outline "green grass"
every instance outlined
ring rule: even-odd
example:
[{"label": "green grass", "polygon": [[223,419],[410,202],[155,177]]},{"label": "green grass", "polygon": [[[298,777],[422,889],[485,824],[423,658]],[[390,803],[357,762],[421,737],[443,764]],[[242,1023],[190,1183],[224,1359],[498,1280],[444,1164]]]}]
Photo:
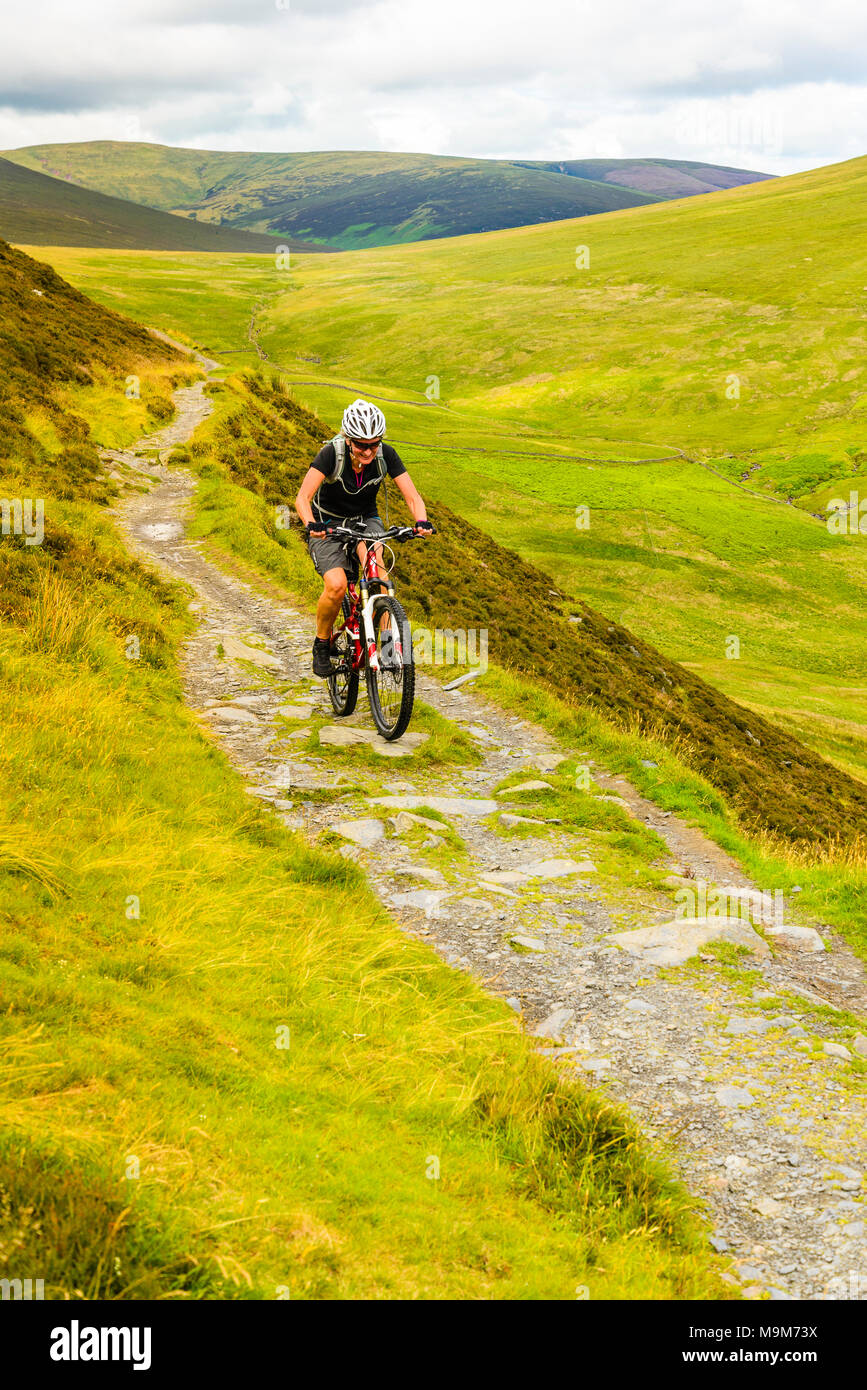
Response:
[{"label": "green grass", "polygon": [[[519,228],[481,236],[302,262],[293,292],[273,301],[265,317],[261,342],[272,355],[303,338],[326,366],[423,393],[428,374],[439,375],[441,400],[456,411],[558,438],[575,446],[592,435],[722,451],[777,450],[781,437],[792,440],[789,456],[816,448],[812,440],[863,442],[859,303],[866,255],[850,242],[867,170],[867,158],[692,200],[606,214],[588,221]],[[575,241],[591,245],[590,268],[575,268]],[[439,416],[452,444],[462,417]],[[740,376],[740,396],[726,397],[727,374]],[[437,415],[433,411],[412,416],[419,429]],[[472,315],[460,312],[473,299]]]},{"label": "green grass", "polygon": [[258,357],[246,337],[254,305],[281,283],[274,259],[253,255],[204,255],[191,253],[109,251],[40,246],[31,248],[38,260],[48,263],[95,302],[196,346],[205,346],[231,363],[236,360],[254,362]]},{"label": "green grass", "polygon": [[[188,623],[176,592],[127,581],[122,599],[127,627],[162,627],[168,660],[127,663],[94,594],[78,596],[82,627],[72,645],[6,625],[1,638],[4,819],[0,899],[5,1074],[1,1182],[8,1210],[0,1242],[10,1276],[25,1257],[39,1270],[55,1230],[76,1256],[48,1261],[48,1296],[275,1296],[282,1285],[296,1297],[570,1297],[577,1283],[589,1283],[594,1297],[701,1296],[713,1288],[686,1197],[669,1186],[620,1116],[578,1089],[561,1088],[537,1061],[502,1006],[400,935],[344,860],[310,850],[249,799],[222,755],[204,741],[182,704],[173,652]],[[37,1143],[50,1157],[51,1185],[24,1181],[19,1154]],[[108,530],[97,531],[105,565],[123,561]],[[430,1155],[441,1161],[440,1179],[427,1179]],[[127,1231],[110,1236],[123,1210]],[[289,1050],[274,1045],[289,1028]]]}]

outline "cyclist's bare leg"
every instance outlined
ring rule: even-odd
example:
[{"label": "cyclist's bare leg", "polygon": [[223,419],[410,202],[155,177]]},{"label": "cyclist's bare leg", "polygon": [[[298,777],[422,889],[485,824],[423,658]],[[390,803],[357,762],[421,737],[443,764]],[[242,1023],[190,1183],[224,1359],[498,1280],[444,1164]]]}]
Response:
[{"label": "cyclist's bare leg", "polygon": [[334,621],[340,609],[347,586],[347,575],[343,569],[336,568],[326,572],[323,578],[323,591],[318,603],[316,615],[317,635],[323,641],[331,638]]}]

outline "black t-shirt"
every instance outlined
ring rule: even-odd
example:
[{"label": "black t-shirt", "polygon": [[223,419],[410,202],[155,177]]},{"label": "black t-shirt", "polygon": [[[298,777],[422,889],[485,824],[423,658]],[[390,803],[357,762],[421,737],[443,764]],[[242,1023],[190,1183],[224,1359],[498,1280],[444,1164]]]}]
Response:
[{"label": "black t-shirt", "polygon": [[[343,518],[374,515],[377,510],[377,497],[381,480],[380,465],[375,456],[358,473],[347,443],[342,477],[336,482],[327,481],[336,466],[336,452],[334,444],[329,442],[319,451],[311,466],[322,473],[326,480],[319,488],[313,500],[314,516],[318,519],[335,515]],[[386,443],[382,445],[387,476],[395,478],[407,471],[395,449]]]}]

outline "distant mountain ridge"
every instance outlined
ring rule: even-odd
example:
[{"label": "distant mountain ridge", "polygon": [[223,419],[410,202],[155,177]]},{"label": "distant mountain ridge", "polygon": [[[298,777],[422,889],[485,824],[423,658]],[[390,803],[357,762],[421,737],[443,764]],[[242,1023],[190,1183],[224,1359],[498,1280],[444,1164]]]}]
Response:
[{"label": "distant mountain ridge", "polygon": [[136,250],[274,253],[274,238],[240,229],[202,223],[98,192],[34,171],[0,156],[0,236],[13,244],[75,246]]},{"label": "distant mountain ridge", "polygon": [[719,166],[699,162],[664,159],[591,159],[557,162],[515,161],[525,166],[586,179],[599,180],[645,193],[661,201],[697,195],[770,179],[776,176],[725,166]]},{"label": "distant mountain ridge", "polygon": [[281,236],[338,250],[430,239],[568,219],[692,195],[767,179],[771,175],[693,162],[660,159],[560,161],[488,160],[414,154],[362,151],[275,153],[201,151],[141,143],[99,141],[35,146],[2,152],[14,164],[96,192],[240,233]]}]

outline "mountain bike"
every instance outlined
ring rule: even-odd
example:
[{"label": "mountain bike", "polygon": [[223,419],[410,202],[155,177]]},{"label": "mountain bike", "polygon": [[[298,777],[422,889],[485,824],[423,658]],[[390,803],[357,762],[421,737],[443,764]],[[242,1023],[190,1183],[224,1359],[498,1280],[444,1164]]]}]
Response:
[{"label": "mountain bike", "polygon": [[[362,667],[364,669],[370,706],[377,729],[386,741],[396,740],[407,730],[414,704],[415,674],[410,626],[405,611],[397,599],[390,575],[396,558],[389,542],[402,543],[418,538],[412,526],[394,526],[375,538],[350,526],[326,527],[327,535],[353,543],[366,542],[367,552],[356,582],[350,581],[334,626],[332,642],[333,673],[326,681],[333,710],[337,716],[350,716],[356,708]],[[391,564],[377,563],[374,544],[391,553]]]}]

